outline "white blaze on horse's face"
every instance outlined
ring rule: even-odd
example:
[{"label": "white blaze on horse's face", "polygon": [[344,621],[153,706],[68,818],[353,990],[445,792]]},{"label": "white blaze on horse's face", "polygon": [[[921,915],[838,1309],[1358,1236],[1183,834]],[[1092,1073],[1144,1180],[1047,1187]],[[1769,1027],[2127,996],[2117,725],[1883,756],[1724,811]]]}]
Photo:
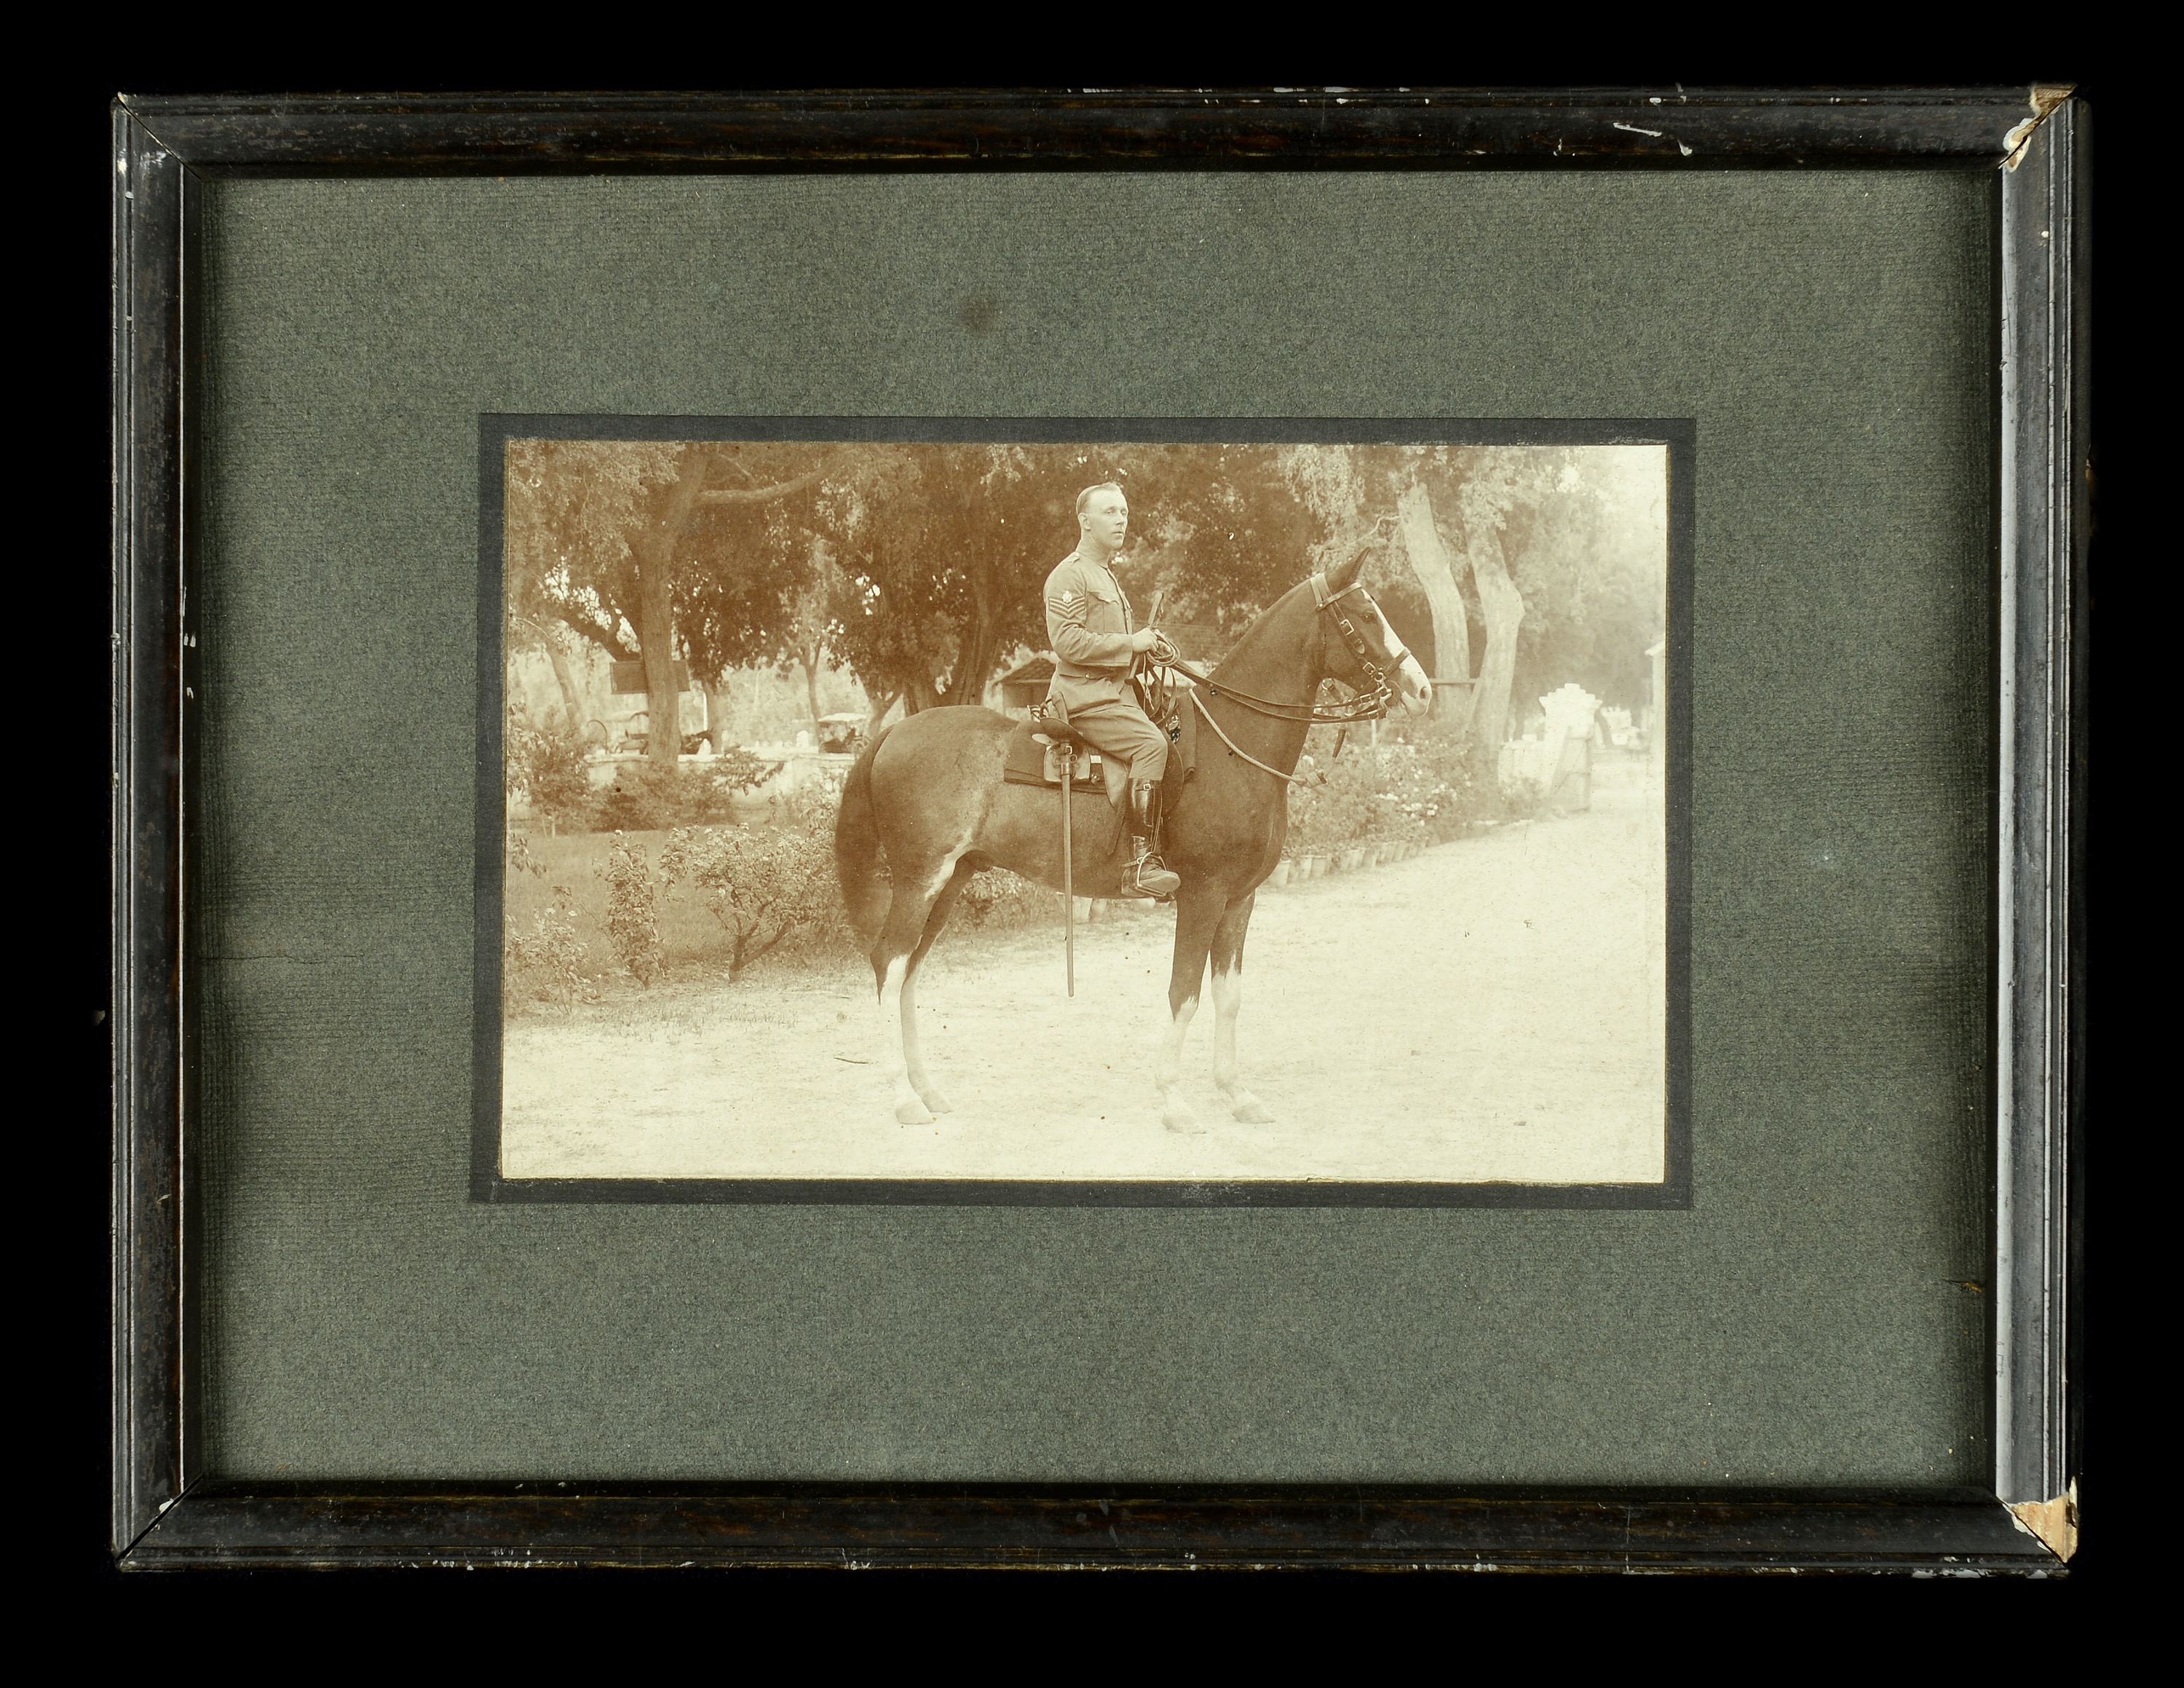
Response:
[{"label": "white blaze on horse's face", "polygon": [[1375,601],[1373,606],[1385,650],[1404,652],[1396,671],[1395,677],[1405,712],[1414,717],[1425,713],[1431,707],[1432,684],[1418,661],[1401,644]]}]

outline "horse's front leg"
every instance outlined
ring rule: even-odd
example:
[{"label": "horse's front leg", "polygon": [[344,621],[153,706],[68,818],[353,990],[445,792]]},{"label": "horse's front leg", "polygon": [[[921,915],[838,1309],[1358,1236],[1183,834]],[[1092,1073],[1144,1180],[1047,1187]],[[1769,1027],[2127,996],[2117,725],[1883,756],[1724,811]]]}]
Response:
[{"label": "horse's front leg", "polygon": [[1255,894],[1248,894],[1228,905],[1215,931],[1211,953],[1215,1014],[1215,1082],[1237,1121],[1252,1124],[1268,1124],[1273,1117],[1263,1104],[1239,1082],[1236,1031],[1241,998],[1241,959],[1245,940],[1255,901]]},{"label": "horse's front leg", "polygon": [[1197,887],[1188,879],[1178,896],[1178,914],[1170,990],[1171,1020],[1156,1064],[1155,1081],[1162,1094],[1163,1122],[1171,1131],[1195,1132],[1201,1128],[1180,1090],[1181,1053],[1185,1034],[1197,1008],[1212,943],[1226,904],[1218,891]]}]

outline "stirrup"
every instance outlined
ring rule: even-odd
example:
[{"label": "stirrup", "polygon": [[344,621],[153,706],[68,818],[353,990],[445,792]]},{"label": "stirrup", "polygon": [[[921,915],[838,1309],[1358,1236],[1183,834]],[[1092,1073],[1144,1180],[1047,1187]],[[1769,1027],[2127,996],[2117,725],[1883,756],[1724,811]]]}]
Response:
[{"label": "stirrup", "polygon": [[1149,852],[1134,858],[1129,867],[1128,890],[1130,893],[1163,902],[1172,900],[1180,885],[1179,876],[1166,868],[1159,855]]}]

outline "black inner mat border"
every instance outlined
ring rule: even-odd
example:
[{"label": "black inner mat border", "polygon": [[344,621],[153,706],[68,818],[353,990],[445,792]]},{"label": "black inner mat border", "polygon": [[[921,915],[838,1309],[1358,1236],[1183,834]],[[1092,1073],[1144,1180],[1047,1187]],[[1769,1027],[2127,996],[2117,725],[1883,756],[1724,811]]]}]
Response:
[{"label": "black inner mat border", "polygon": [[[482,414],[479,419],[479,701],[476,819],[471,1200],[488,1204],[563,1204],[1240,1208],[1462,1208],[1688,1210],[1691,1205],[1690,988],[1691,636],[1696,428],[1694,419],[1234,418],[693,416]],[[1666,746],[1667,989],[1663,1179],[1655,1183],[1546,1184],[1315,1179],[1226,1181],[817,1178],[505,1178],[501,1172],[504,834],[504,469],[508,443],[525,439],[1064,444],[1422,444],[1468,445],[1665,445],[1669,455]]]}]

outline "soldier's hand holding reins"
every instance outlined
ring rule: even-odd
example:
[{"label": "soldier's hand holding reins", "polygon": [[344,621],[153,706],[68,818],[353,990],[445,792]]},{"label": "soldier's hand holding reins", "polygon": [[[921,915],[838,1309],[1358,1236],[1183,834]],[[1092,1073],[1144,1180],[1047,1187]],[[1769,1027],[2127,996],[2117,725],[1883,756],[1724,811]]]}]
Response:
[{"label": "soldier's hand holding reins", "polygon": [[1165,634],[1152,628],[1139,629],[1131,635],[1134,654],[1134,666],[1141,669],[1149,665],[1145,659],[1150,657],[1151,665],[1164,665],[1177,661],[1177,652]]}]

